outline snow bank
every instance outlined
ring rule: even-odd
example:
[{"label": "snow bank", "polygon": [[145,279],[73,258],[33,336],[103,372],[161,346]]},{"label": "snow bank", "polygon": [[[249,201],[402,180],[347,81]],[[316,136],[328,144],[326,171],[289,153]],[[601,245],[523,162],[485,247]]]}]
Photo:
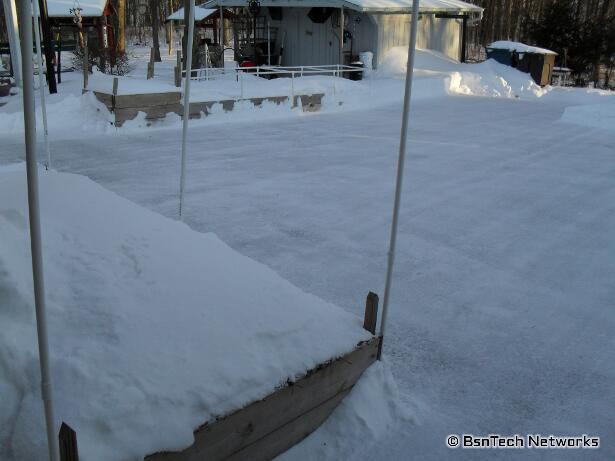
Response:
[{"label": "snow bank", "polygon": [[181,90],[176,87],[172,83],[166,82],[156,78],[152,79],[137,78],[129,76],[116,76],[104,74],[95,67],[88,80],[88,89],[92,91],[97,91],[112,94],[113,82],[114,78],[118,78],[118,82],[117,95],[125,95],[149,93],[158,93],[177,92]]},{"label": "snow bank", "polygon": [[[478,96],[512,98],[534,98],[543,96],[549,91],[537,85],[528,74],[519,71],[491,60],[478,64],[461,64],[439,53],[429,50],[418,50],[415,59],[415,76],[413,97],[421,98],[459,94],[471,96]],[[401,77],[405,76],[407,63],[407,47],[395,47],[388,51],[380,64],[376,74],[381,78]]]},{"label": "snow bank", "polygon": [[[214,235],[197,233],[182,223],[159,216],[113,194],[83,176],[40,171],[41,203],[51,357],[58,421],[64,420],[78,432],[80,452],[89,460],[133,460],[160,449],[179,449],[192,443],[192,430],[203,422],[270,393],[276,387],[318,363],[351,350],[357,342],[370,336],[362,329],[360,319],[291,285],[266,267],[233,251]],[[0,167],[0,381],[0,460],[44,460],[45,446],[30,263],[24,166]]]},{"label": "snow bank", "polygon": [[377,362],[366,371],[350,393],[321,427],[302,442],[275,459],[276,461],[309,460],[343,460],[362,459],[361,453],[370,440],[374,443],[402,421],[411,421],[409,408],[402,404],[396,383],[386,362]]},{"label": "snow bank", "polygon": [[[90,93],[76,95],[72,93],[59,95],[47,95],[47,115],[49,132],[53,137],[72,138],[78,138],[92,132],[102,133],[112,130],[112,118],[105,106]],[[14,96],[10,102],[9,110],[0,112],[0,134],[18,134],[24,132],[24,123],[21,96]],[[37,103],[36,111],[37,133],[43,133],[43,123],[40,108]]]},{"label": "snow bank", "polygon": [[615,131],[615,100],[611,103],[594,104],[566,107],[561,119],[562,122],[570,123],[585,126],[592,128]]},{"label": "snow bank", "polygon": [[451,73],[447,90],[449,94],[461,94],[465,95],[510,98],[525,98],[529,99],[543,97],[549,90],[542,88],[533,81],[529,74],[521,72],[492,60],[481,63],[462,66],[468,71],[457,71]]},{"label": "snow bank", "polygon": [[[415,72],[422,70],[440,72],[446,72],[458,70],[460,63],[436,51],[430,50],[417,49],[417,54],[415,58]],[[407,45],[406,46],[394,47],[388,50],[379,63],[376,74],[381,77],[385,77],[404,76],[406,72],[408,49]]]}]

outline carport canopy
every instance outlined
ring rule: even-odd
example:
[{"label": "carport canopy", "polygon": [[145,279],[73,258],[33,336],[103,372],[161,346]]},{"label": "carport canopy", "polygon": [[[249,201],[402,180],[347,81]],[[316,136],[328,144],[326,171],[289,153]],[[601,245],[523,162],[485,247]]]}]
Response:
[{"label": "carport canopy", "polygon": [[[195,6],[194,17],[195,22],[203,20],[218,12],[218,10],[214,8],[205,8],[201,5]],[[182,7],[167,17],[167,21],[184,21],[184,8]]]},{"label": "carport canopy", "polygon": [[74,13],[70,10],[76,8],[80,9],[80,15],[83,17],[99,17],[103,15],[108,2],[108,0],[86,0],[82,1],[68,0],[47,0],[47,11],[49,17],[55,17],[59,18],[64,17],[74,17]]},{"label": "carport canopy", "polygon": [[[412,0],[260,0],[261,7],[303,7],[307,8],[320,7],[345,8],[361,12],[380,13],[412,13]],[[459,0],[421,0],[419,8],[419,13],[432,14],[436,13],[449,14],[482,14],[484,8]],[[248,7],[248,0],[212,0],[202,5],[207,8],[218,7]]]}]

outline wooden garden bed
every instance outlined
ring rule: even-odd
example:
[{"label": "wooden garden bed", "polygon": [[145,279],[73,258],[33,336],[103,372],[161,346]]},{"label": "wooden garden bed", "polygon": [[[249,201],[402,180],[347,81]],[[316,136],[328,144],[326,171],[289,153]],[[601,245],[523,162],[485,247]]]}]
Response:
[{"label": "wooden garden bed", "polygon": [[[365,370],[377,360],[380,352],[381,338],[374,336],[369,340],[359,343],[351,352],[318,365],[299,378],[275,390],[268,396],[231,413],[206,422],[194,430],[194,444],[180,451],[156,452],[145,457],[144,461],[263,461],[272,459],[301,441],[321,425],[354,386]],[[79,457],[77,446],[77,434],[63,422],[59,436],[61,461],[77,461]],[[369,292],[365,309],[364,328],[374,334],[376,327],[378,304],[378,295]]]},{"label": "wooden garden bed", "polygon": [[[183,109],[180,92],[151,93],[126,95],[115,95],[94,90],[95,97],[104,104],[110,112],[114,114],[114,125],[120,127],[125,121],[135,119],[139,112],[144,112],[147,120],[153,120],[160,119],[171,113],[182,115]],[[232,111],[237,103],[248,101],[255,107],[262,105],[265,101],[279,105],[289,101],[289,96],[273,96],[269,97],[260,97],[241,99],[233,99],[213,101],[195,102],[190,102],[190,118],[198,118],[209,115],[214,105],[221,104],[225,112]],[[324,93],[294,95],[292,104],[294,108],[300,103],[303,111],[319,111]]]},{"label": "wooden garden bed", "polygon": [[144,461],[191,461],[244,460],[249,461],[269,460],[282,453],[306,437],[322,424],[341,401],[351,390],[364,371],[376,361],[380,339],[375,337],[370,340],[360,344],[350,353],[308,371],[304,377],[277,390],[264,399],[253,403],[213,422],[206,423],[194,431],[194,444],[184,450],[177,452],[159,452],[146,457]]}]

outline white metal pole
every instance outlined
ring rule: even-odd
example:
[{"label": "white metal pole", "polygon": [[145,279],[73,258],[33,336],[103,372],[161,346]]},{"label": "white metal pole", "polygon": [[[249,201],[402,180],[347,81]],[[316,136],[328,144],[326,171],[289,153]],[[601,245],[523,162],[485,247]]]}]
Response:
[{"label": "white metal pole", "polygon": [[19,14],[21,34],[22,73],[23,79],[23,98],[26,164],[30,235],[34,296],[38,341],[39,357],[41,376],[41,393],[44,405],[47,439],[50,461],[57,461],[59,456],[58,440],[56,435],[50,367],[46,315],[40,219],[38,180],[38,167],[36,159],[36,117],[35,112],[32,55],[32,11],[31,0],[20,0]]},{"label": "white metal pole", "polygon": [[15,82],[18,87],[22,87],[22,58],[19,39],[19,30],[17,18],[17,14],[15,0],[3,0],[4,13],[9,41],[11,61],[11,65]]},{"label": "white metal pole", "polygon": [[43,76],[42,57],[40,34],[40,19],[38,1],[35,0],[31,3],[33,4],[34,18],[34,32],[36,45],[39,87],[44,134],[44,140],[46,155],[46,167],[47,169],[51,168],[51,158],[48,134],[48,127],[46,107],[45,88],[45,80]]},{"label": "white metal pole", "polygon": [[407,136],[413,77],[415,52],[416,48],[417,30],[419,7],[419,0],[413,0],[411,32],[408,48],[408,57],[405,87],[405,92],[402,117],[402,121],[399,150],[397,169],[395,194],[391,227],[390,232],[390,240],[388,253],[384,295],[382,311],[382,317],[380,325],[380,347],[378,355],[379,360],[381,358],[382,344],[386,328],[389,304],[397,236],[398,222],[403,180],[405,159],[407,147]]},{"label": "white metal pole", "polygon": [[268,18],[267,20],[267,44],[268,62],[268,66],[272,65],[271,64],[271,50],[270,31],[270,22]]},{"label": "white metal pole", "polygon": [[[344,9],[343,5],[340,9],[340,27],[339,48],[339,64],[342,65],[344,64],[343,59],[344,33]],[[343,74],[339,73],[339,77],[343,76],[341,75]]]},{"label": "white metal pole", "polygon": [[181,163],[180,183],[179,206],[179,217],[182,218],[183,200],[185,185],[186,152],[188,123],[189,119],[190,88],[192,65],[192,55],[194,28],[194,20],[195,0],[190,0],[189,5],[189,16],[188,33],[186,49],[186,64],[183,99],[183,121],[182,140]]}]

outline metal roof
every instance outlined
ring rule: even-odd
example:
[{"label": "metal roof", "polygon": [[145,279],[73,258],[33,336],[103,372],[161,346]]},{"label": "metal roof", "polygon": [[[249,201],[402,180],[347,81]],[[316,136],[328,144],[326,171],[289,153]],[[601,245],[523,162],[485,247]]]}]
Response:
[{"label": "metal roof", "polygon": [[[333,7],[338,8],[342,7],[358,11],[369,12],[411,13],[412,9],[412,0],[259,0],[262,7]],[[459,0],[421,0],[419,6],[420,13],[474,13],[481,14],[484,8]],[[211,0],[203,5],[209,7],[219,6],[230,7],[238,7],[247,6],[248,0]]]},{"label": "metal roof", "polygon": [[[217,12],[217,9],[204,8],[203,5],[196,5],[194,13],[194,17],[195,21],[200,21],[208,17]],[[167,17],[167,20],[175,20],[175,21],[179,20],[184,21],[184,8],[182,7]]]}]

